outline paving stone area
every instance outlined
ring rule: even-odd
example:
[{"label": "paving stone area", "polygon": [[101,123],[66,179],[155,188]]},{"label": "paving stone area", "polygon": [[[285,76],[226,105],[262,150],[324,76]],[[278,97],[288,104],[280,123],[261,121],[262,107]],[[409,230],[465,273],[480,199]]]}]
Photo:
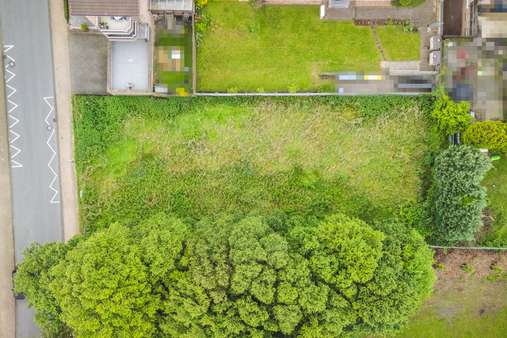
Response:
[{"label": "paving stone area", "polygon": [[71,85],[73,94],[89,94],[102,95],[107,94],[107,58],[108,42],[105,36],[97,34],[71,31],[69,35],[70,62],[71,70]]},{"label": "paving stone area", "polygon": [[381,7],[359,7],[339,9],[340,8],[328,8],[326,14],[326,19],[333,20],[368,20],[387,19],[410,20],[416,27],[425,27],[436,20],[434,5],[436,0],[426,0],[426,2],[421,5],[414,8]]}]

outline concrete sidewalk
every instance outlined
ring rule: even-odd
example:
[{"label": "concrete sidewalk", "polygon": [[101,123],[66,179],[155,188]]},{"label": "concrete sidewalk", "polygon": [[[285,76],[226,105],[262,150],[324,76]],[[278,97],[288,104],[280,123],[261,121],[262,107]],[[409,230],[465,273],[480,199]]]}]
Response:
[{"label": "concrete sidewalk", "polygon": [[60,163],[60,178],[62,202],[64,241],[68,240],[80,232],[78,212],[77,187],[74,160],[74,150],[73,127],[71,81],[71,77],[69,55],[69,34],[67,25],[64,14],[64,2],[60,0],[49,0],[50,15],[52,36],[53,57],[55,84],[55,91],[57,112],[58,138],[58,143]]},{"label": "concrete sidewalk", "polygon": [[[0,288],[0,337],[5,338],[15,338],[15,302],[12,291],[12,272],[14,268],[14,245],[12,221],[12,209],[11,192],[8,133],[5,90],[4,85],[4,75],[3,48],[0,52],[1,56],[0,61],[0,188]],[[2,45],[2,38],[0,29],[0,45]]]}]

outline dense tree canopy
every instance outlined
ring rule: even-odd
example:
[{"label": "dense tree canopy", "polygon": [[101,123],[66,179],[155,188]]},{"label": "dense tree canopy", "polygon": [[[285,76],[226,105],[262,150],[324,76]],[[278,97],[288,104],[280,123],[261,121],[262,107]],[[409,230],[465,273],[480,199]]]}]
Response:
[{"label": "dense tree canopy", "polygon": [[315,227],[300,226],[292,229],[287,236],[276,233],[261,218],[246,218],[237,223],[223,222],[205,222],[199,225],[196,235],[188,244],[188,275],[177,271],[168,279],[166,285],[170,295],[165,303],[165,313],[161,324],[163,332],[172,336],[262,336],[274,334],[312,336],[337,336],[343,332],[362,329],[369,331],[383,331],[397,328],[417,309],[423,298],[431,292],[433,277],[431,269],[431,254],[420,237],[416,232],[394,226],[389,229],[388,236],[360,221],[339,215],[327,218]]},{"label": "dense tree canopy", "polygon": [[434,183],[433,192],[434,216],[438,234],[441,240],[451,243],[473,240],[474,236],[481,224],[481,214],[486,205],[486,191],[480,184],[485,174],[492,167],[489,158],[470,146],[451,146],[440,154],[436,159],[433,174]]},{"label": "dense tree canopy", "polygon": [[29,304],[36,310],[35,319],[44,334],[51,336],[58,336],[63,335],[67,332],[67,328],[63,321],[60,320],[61,310],[60,306],[48,286],[52,280],[49,270],[64,258],[67,251],[70,246],[62,243],[52,243],[42,246],[38,244],[34,244],[25,251],[23,263],[18,268],[15,275],[14,282],[16,292],[24,294],[27,299]]},{"label": "dense tree canopy", "polygon": [[[50,279],[44,295],[52,306],[35,307],[62,320],[55,322],[69,327],[77,337],[102,337],[125,336],[139,337],[162,336],[172,337],[301,336],[306,337],[337,336],[347,332],[384,332],[399,328],[430,293],[433,281],[432,254],[416,231],[391,223],[378,225],[374,228],[362,221],[341,215],[330,216],[314,224],[283,218],[248,217],[240,220],[224,217],[217,220],[203,220],[190,228],[179,220],[159,215],[135,227],[126,227],[115,224],[90,236],[56,257],[58,262],[40,268]],[[31,258],[30,250],[19,271],[27,270]],[[27,297],[39,298],[41,285],[35,285],[36,292],[27,293]]]}]

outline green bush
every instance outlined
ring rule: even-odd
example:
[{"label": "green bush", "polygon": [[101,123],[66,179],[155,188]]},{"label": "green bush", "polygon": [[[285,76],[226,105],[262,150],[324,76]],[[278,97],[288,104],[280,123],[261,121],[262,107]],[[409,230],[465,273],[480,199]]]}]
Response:
[{"label": "green bush", "polygon": [[[432,268],[432,254],[418,233],[395,223],[384,223],[374,228],[359,220],[335,214],[319,222],[306,223],[297,218],[279,217],[264,218],[251,216],[237,220],[227,216],[212,220],[203,220],[190,228],[176,219],[160,214],[135,227],[127,227],[116,224],[95,233],[71,248],[59,243],[65,254],[52,255],[51,264],[40,264],[36,269],[38,273],[30,277],[44,293],[35,292],[27,293],[31,305],[50,298],[52,305],[48,321],[68,326],[76,337],[201,337],[280,336],[335,337],[343,334],[360,332],[379,333],[398,329],[412,315],[431,292],[434,279]],[[27,251],[25,260],[19,267],[20,271],[34,270],[33,251]],[[51,276],[49,280],[37,280],[37,276]],[[53,248],[51,244],[41,248]]]},{"label": "green bush", "polygon": [[452,146],[445,150],[436,158],[433,173],[434,184],[432,193],[435,223],[437,236],[442,242],[453,243],[464,241],[472,241],[481,224],[481,217],[482,211],[486,206],[486,191],[480,184],[486,173],[491,167],[491,162],[488,157],[482,154],[476,149],[469,146]]},{"label": "green bush", "polygon": [[435,120],[440,131],[441,132],[446,135],[452,135],[458,132],[463,131],[471,124],[472,118],[469,112],[470,108],[470,103],[465,101],[457,103],[452,100],[445,92],[443,88],[440,88],[438,92],[433,111],[432,116]]},{"label": "green bush", "polygon": [[426,1],[424,0],[392,0],[392,4],[397,7],[415,7],[420,5]]},{"label": "green bush", "polygon": [[493,152],[498,152],[507,153],[507,124],[501,121],[484,121],[482,122],[477,122],[468,127],[463,135],[463,141],[467,144],[482,148],[486,148]]}]

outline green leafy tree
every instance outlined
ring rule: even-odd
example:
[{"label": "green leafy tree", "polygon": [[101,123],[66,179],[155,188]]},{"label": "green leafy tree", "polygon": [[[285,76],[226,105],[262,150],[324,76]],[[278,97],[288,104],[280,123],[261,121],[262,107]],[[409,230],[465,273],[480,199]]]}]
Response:
[{"label": "green leafy tree", "polygon": [[61,308],[48,286],[53,279],[49,272],[50,269],[64,259],[69,247],[61,243],[51,243],[46,245],[34,244],[25,250],[23,262],[18,265],[14,280],[15,292],[24,294],[27,300],[29,305],[35,309],[35,319],[42,332],[46,335],[52,337],[65,336],[69,334],[69,330],[61,319]]},{"label": "green leafy tree", "polygon": [[481,224],[481,214],[486,205],[486,191],[480,184],[486,173],[491,167],[491,162],[488,157],[482,154],[476,149],[469,146],[451,146],[436,157],[433,173],[434,184],[432,193],[435,222],[438,237],[445,242],[452,243],[463,241],[472,241]]},{"label": "green leafy tree", "polygon": [[[432,255],[422,239],[416,232],[391,226],[387,236],[359,220],[339,215],[327,218],[316,226],[298,226],[290,230],[290,234],[276,233],[262,218],[250,217],[237,222],[226,220],[199,223],[196,234],[189,240],[187,253],[181,270],[174,270],[163,283],[169,292],[163,306],[160,326],[164,335],[190,337],[263,336],[276,335],[287,336],[298,335],[310,337],[337,336],[345,332],[361,330],[380,332],[395,329],[404,323],[431,291],[433,280],[431,267]],[[406,236],[397,233],[406,232]]]},{"label": "green leafy tree", "polygon": [[73,331],[77,337],[142,337],[154,335],[155,330],[156,312],[159,306],[159,298],[153,294],[150,282],[150,272],[148,268],[143,262],[142,251],[128,228],[115,224],[101,232],[96,233],[80,243],[72,250],[68,252],[64,260],[50,270],[53,279],[49,287],[62,309],[61,318]]},{"label": "green leafy tree", "polygon": [[41,247],[47,254],[51,261],[40,265],[40,272],[49,278],[30,277],[28,285],[47,281],[46,293],[34,292],[29,296],[51,304],[62,326],[68,326],[75,337],[200,337],[275,336],[334,337],[353,332],[386,332],[400,327],[430,293],[433,281],[431,253],[417,232],[392,223],[378,225],[376,229],[359,220],[340,215],[331,216],[314,224],[306,224],[301,220],[276,215],[270,218],[248,217],[240,220],[224,218],[215,221],[203,220],[191,230],[179,220],[160,214],[137,226],[127,227],[116,224],[98,232],[68,248],[61,244]]},{"label": "green leafy tree", "polygon": [[472,118],[469,112],[470,110],[470,105],[467,101],[458,102],[454,102],[445,92],[443,88],[440,88],[438,92],[433,111],[432,112],[432,117],[436,120],[439,131],[447,135],[452,135],[458,132],[463,131],[471,124]]},{"label": "green leafy tree", "polygon": [[490,149],[490,151],[497,152],[507,153],[507,124],[501,121],[480,121],[482,122],[477,122],[468,127],[463,136],[463,142],[477,147]]}]

